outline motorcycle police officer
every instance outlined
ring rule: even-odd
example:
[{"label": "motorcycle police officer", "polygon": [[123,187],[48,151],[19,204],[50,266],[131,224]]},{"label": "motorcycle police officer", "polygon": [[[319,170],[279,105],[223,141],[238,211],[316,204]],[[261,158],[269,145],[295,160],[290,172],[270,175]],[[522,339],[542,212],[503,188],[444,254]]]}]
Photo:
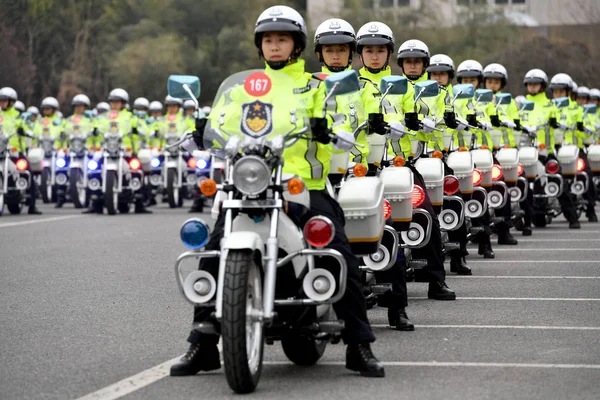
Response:
[{"label": "motorcycle police officer", "polygon": [[[286,6],[275,6],[267,9],[259,16],[254,29],[254,42],[266,64],[266,73],[286,74],[295,81],[300,89],[295,95],[307,103],[306,116],[317,118],[311,121],[313,140],[301,139],[286,150],[284,170],[298,175],[303,179],[310,194],[310,214],[327,216],[335,225],[335,237],[329,246],[341,252],[346,260],[348,272],[347,290],[342,299],[334,305],[337,317],[345,321],[345,328],[342,332],[343,339],[347,343],[346,368],[360,372],[363,376],[384,377],[384,367],[373,355],[370,345],[375,339],[366,315],[366,307],[361,288],[360,273],[358,260],[352,253],[343,228],[343,212],[337,202],[326,191],[326,180],[332,151],[349,150],[352,145],[337,137],[352,141],[353,135],[343,130],[336,131],[336,140],[331,142],[330,131],[322,126],[323,104],[325,97],[324,84],[304,70],[304,60],[299,57],[306,46],[307,34],[303,18],[296,10]],[[170,375],[192,375],[202,370],[207,371],[220,368],[219,353],[217,348],[218,336],[192,331],[188,339],[191,344],[189,350],[179,363],[172,366]],[[218,249],[224,226],[224,218],[222,213],[217,221],[206,249]],[[212,309],[196,308],[194,315],[194,322],[209,320]],[[208,259],[199,266],[215,275],[218,268],[218,259]],[[244,100],[248,98],[242,86],[230,93],[230,99]],[[271,90],[280,90],[283,97],[290,91],[274,85]],[[274,115],[274,118],[288,118],[287,110],[285,115]],[[196,132],[195,143],[203,143]],[[309,151],[316,157],[304,158]],[[225,106],[221,102],[216,108]]]}]

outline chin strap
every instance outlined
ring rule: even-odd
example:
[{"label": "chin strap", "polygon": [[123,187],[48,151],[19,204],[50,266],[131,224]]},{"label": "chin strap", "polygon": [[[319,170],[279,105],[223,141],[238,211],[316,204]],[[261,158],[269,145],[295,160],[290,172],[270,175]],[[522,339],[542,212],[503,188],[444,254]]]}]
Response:
[{"label": "chin strap", "polygon": [[289,62],[289,60],[285,60],[281,61],[266,61],[267,65],[269,65],[270,68],[274,70],[280,70],[287,66]]}]

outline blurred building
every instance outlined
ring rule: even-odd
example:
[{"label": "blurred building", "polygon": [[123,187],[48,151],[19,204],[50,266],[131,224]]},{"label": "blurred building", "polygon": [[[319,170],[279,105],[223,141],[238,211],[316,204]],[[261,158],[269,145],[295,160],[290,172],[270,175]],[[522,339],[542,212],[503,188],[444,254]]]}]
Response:
[{"label": "blurred building", "polygon": [[469,20],[469,16],[474,12],[488,11],[492,15],[504,16],[507,20],[516,25],[534,27],[545,27],[569,25],[587,25],[600,23],[600,0],[307,0],[307,10],[310,26],[314,29],[319,23],[328,18],[338,17],[353,6],[355,10],[369,11],[385,20],[419,12],[423,14],[423,18],[417,22],[417,26],[425,26],[429,23],[445,26],[452,26]]}]

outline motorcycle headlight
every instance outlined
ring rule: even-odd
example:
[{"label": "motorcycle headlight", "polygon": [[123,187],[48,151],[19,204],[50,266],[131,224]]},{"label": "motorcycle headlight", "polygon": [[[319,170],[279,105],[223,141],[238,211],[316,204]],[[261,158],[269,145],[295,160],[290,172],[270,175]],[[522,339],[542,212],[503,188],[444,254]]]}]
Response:
[{"label": "motorcycle headlight", "polygon": [[266,190],[270,182],[271,173],[270,169],[262,159],[256,156],[245,156],[235,163],[233,170],[233,177],[234,185],[241,193],[248,195],[256,195],[261,193]]}]

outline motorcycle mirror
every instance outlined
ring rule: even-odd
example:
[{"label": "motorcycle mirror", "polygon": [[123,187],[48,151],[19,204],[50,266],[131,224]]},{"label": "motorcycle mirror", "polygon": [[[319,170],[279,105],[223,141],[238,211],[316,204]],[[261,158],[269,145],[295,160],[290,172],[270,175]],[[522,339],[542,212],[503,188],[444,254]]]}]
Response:
[{"label": "motorcycle mirror", "polygon": [[505,105],[510,104],[510,103],[512,100],[512,95],[509,93],[500,93],[502,94],[497,94],[495,97],[496,101],[496,105]]},{"label": "motorcycle mirror", "polygon": [[146,123],[149,124],[153,124],[155,122],[155,118],[151,116],[146,118]]},{"label": "motorcycle mirror", "polygon": [[456,99],[469,99],[473,98],[475,91],[474,86],[471,84],[459,84],[454,86],[453,87],[452,89],[453,95]]},{"label": "motorcycle mirror", "polygon": [[53,120],[53,125],[56,126],[60,126],[63,122],[61,118],[58,118]]},{"label": "motorcycle mirror", "polygon": [[434,97],[438,95],[440,90],[437,81],[431,80],[425,80],[427,81],[420,82],[415,84],[415,101],[421,98],[427,98]]},{"label": "motorcycle mirror", "polygon": [[487,89],[477,89],[475,92],[475,98],[477,102],[482,103],[488,103],[492,101],[493,99],[493,93],[491,90]]},{"label": "motorcycle mirror", "polygon": [[328,97],[332,95],[342,95],[355,92],[360,90],[357,72],[353,70],[349,70],[336,73],[328,76],[325,80],[325,86]]},{"label": "motorcycle mirror", "polygon": [[380,84],[381,92],[386,94],[395,95],[402,95],[407,93],[408,87],[408,78],[401,76],[394,75],[390,76],[386,76],[382,78]]},{"label": "motorcycle mirror", "polygon": [[553,99],[552,101],[557,108],[561,109],[567,107],[569,104],[569,98],[567,97],[560,97],[562,98]]},{"label": "motorcycle mirror", "polygon": [[20,118],[26,121],[30,121],[32,119],[33,115],[31,112],[24,112],[20,114]]},{"label": "motorcycle mirror", "polygon": [[144,111],[137,111],[136,114],[140,119],[145,119],[147,115],[148,114]]},{"label": "motorcycle mirror", "polygon": [[533,111],[534,109],[535,104],[533,101],[527,100],[521,100],[519,110],[522,111]]},{"label": "motorcycle mirror", "polygon": [[584,109],[584,113],[592,114],[596,114],[597,110],[597,106],[594,104],[587,104],[583,106]]},{"label": "motorcycle mirror", "polygon": [[96,113],[92,110],[85,110],[84,112],[84,116],[90,119],[94,118],[95,114]]},{"label": "motorcycle mirror", "polygon": [[198,77],[189,75],[171,75],[168,79],[167,87],[169,95],[175,98],[185,100],[190,99],[194,100],[200,96],[201,88],[200,80]]}]

